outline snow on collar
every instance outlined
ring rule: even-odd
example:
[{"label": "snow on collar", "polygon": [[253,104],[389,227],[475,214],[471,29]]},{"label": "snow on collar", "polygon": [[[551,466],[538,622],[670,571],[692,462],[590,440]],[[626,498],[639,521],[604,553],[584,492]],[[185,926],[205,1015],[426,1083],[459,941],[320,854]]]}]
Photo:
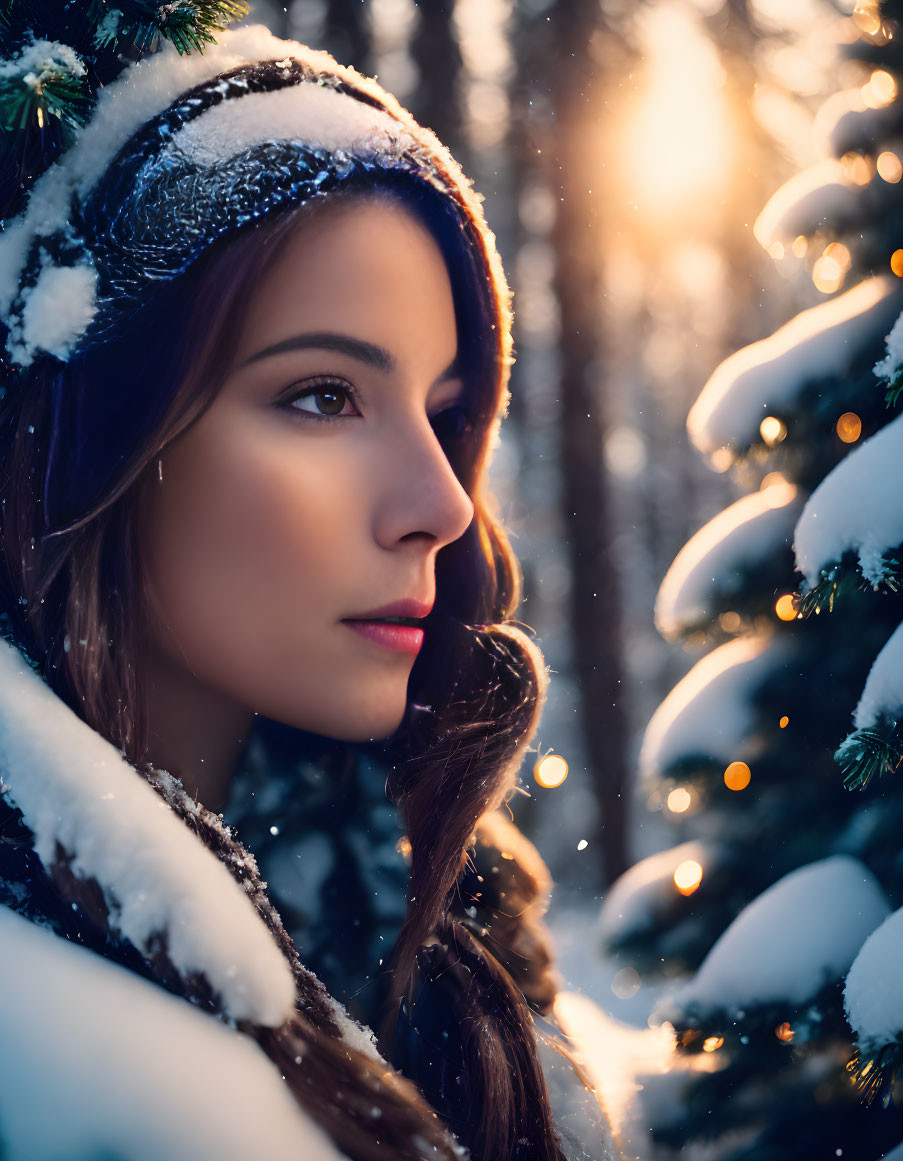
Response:
[{"label": "snow on collar", "polygon": [[23,815],[34,836],[35,852],[48,869],[57,857],[57,842],[71,858],[71,871],[80,877],[96,879],[102,890],[115,928],[144,954],[149,954],[161,935],[165,938],[167,954],[181,974],[202,973],[216,992],[226,1017],[279,1027],[295,1011],[296,987],[292,968],[250,900],[228,870],[126,760],[118,750],[80,718],[44,682],[14,645],[0,638],[0,787]]}]

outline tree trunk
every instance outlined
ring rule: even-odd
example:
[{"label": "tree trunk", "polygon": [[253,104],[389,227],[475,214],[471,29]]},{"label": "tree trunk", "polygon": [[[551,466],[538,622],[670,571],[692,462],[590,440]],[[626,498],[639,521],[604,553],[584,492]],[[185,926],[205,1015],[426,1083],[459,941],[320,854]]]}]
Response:
[{"label": "tree trunk", "polygon": [[570,615],[575,669],[580,695],[580,711],[591,778],[599,805],[604,874],[610,884],[629,864],[627,833],[627,722],[622,681],[622,626],[616,567],[611,555],[612,513],[603,450],[605,431],[604,361],[600,269],[602,257],[598,155],[603,147],[599,134],[604,113],[598,64],[592,59],[592,34],[600,35],[597,0],[559,0],[550,11],[550,77],[555,124],[546,148],[549,179],[560,201],[553,237],[555,253],[555,286],[560,312],[560,455],[564,530],[571,571]]},{"label": "tree trunk", "polygon": [[411,102],[411,111],[421,123],[431,128],[454,153],[460,153],[461,137],[461,83],[462,59],[452,19],[454,4],[453,0],[432,0],[418,5],[418,20],[413,33],[410,49],[411,55],[418,69],[419,81],[416,93]]},{"label": "tree trunk", "polygon": [[364,0],[328,0],[323,38],[325,45],[342,64],[350,65],[368,76],[371,72],[371,49],[368,13]]}]

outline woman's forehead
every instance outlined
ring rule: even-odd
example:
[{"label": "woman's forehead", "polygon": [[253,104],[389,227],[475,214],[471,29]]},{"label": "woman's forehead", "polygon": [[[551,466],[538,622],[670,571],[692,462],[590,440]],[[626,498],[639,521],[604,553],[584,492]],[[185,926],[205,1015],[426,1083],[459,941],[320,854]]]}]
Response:
[{"label": "woman's forehead", "polygon": [[239,365],[268,345],[288,338],[292,333],[336,331],[383,348],[404,347],[412,334],[441,348],[451,361],[458,345],[452,284],[441,250],[427,228],[404,206],[380,200],[343,199],[301,222],[282,243],[278,257],[258,282],[248,301],[236,361]]}]

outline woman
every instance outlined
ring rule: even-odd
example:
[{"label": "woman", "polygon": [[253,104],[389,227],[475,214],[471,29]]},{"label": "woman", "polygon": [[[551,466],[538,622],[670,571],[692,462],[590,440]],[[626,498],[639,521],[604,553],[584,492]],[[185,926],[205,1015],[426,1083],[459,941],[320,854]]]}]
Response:
[{"label": "woman", "polygon": [[[79,139],[49,170],[0,239],[0,304],[7,333],[2,456],[2,594],[0,940],[7,951],[0,1014],[0,1140],[8,1157],[449,1157],[507,1159],[609,1156],[598,1120],[587,1144],[573,1143],[549,1099],[564,1063],[542,1064],[531,1011],[548,1012],[555,990],[539,917],[549,885],[536,854],[499,814],[536,721],[545,678],[538,651],[514,623],[517,569],[484,494],[487,457],[505,401],[510,342],[507,287],[477,198],[445,149],[373,82],[259,26],[227,32],[201,55],[167,48],[109,82]],[[316,921],[316,840],[372,866],[350,898],[331,881],[331,919]],[[385,784],[402,817],[394,836],[376,791]],[[254,856],[263,850],[279,881],[270,897]],[[50,50],[37,42],[19,60],[36,74]],[[347,1013],[334,994],[380,1031],[379,1043]]]}]

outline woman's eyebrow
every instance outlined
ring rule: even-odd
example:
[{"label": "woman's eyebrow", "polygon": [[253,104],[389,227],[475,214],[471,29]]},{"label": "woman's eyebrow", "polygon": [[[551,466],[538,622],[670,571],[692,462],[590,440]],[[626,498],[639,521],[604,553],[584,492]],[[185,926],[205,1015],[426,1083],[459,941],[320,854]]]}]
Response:
[{"label": "woman's eyebrow", "polygon": [[[347,355],[387,373],[396,369],[396,360],[388,350],[368,341],[333,332],[311,332],[288,337],[257,352],[243,361],[240,368],[268,357],[299,349],[313,349],[330,350]],[[460,363],[457,354],[449,367],[438,376],[436,383],[455,378],[460,374]]]}]

